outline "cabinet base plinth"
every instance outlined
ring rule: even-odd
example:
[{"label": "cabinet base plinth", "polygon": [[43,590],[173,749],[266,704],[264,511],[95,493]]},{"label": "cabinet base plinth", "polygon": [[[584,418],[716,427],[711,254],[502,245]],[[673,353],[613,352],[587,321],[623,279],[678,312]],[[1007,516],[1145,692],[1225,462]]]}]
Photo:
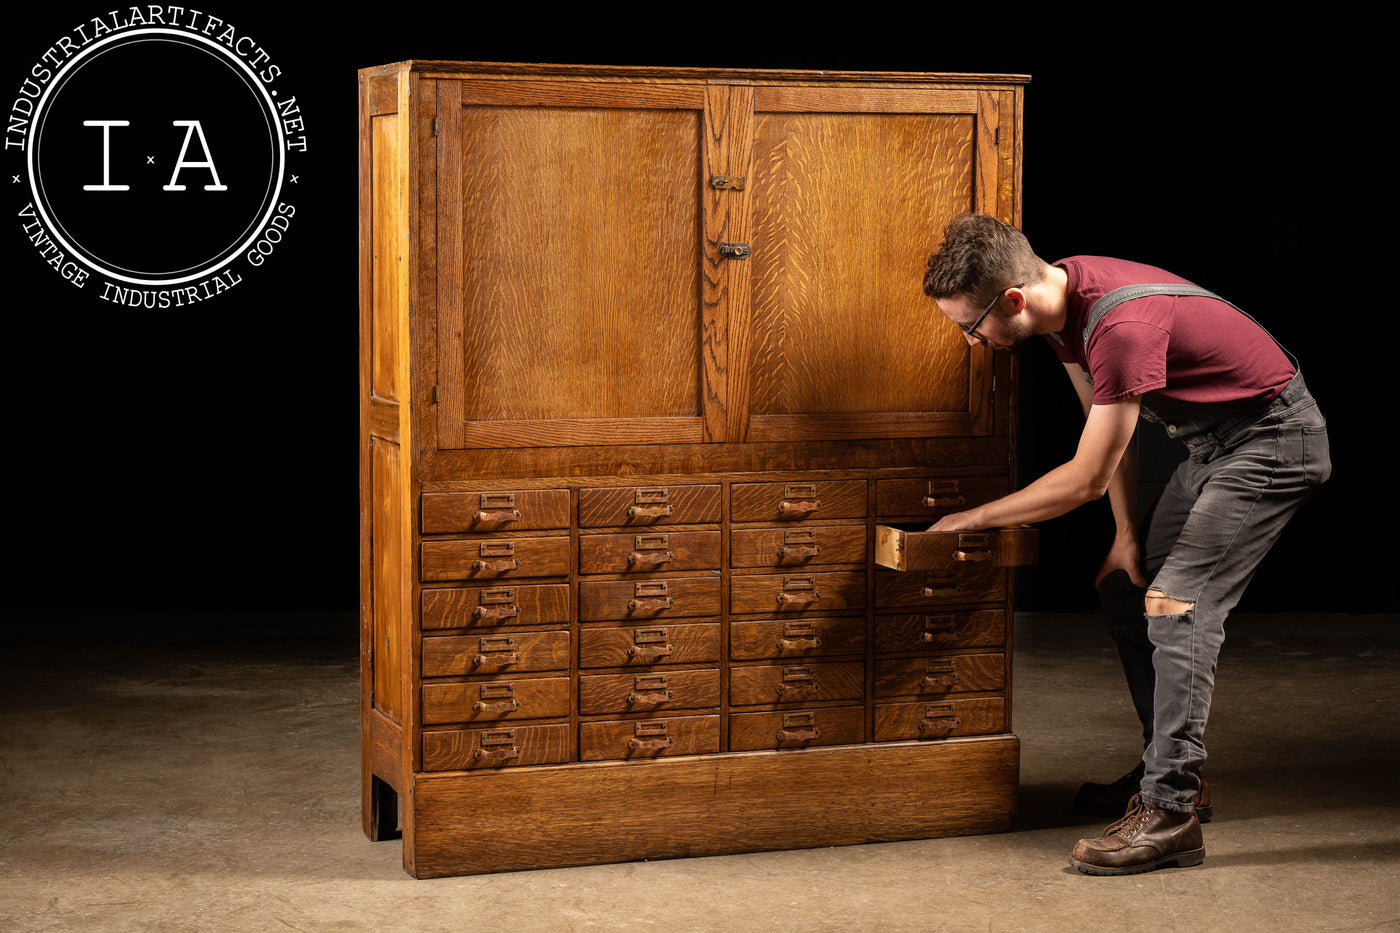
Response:
[{"label": "cabinet base plinth", "polygon": [[929,742],[896,743],[664,759],[645,762],[605,762],[476,773],[416,774],[405,862],[417,878],[892,841],[1004,831],[1009,828],[1019,777],[1019,742],[1012,735]]}]

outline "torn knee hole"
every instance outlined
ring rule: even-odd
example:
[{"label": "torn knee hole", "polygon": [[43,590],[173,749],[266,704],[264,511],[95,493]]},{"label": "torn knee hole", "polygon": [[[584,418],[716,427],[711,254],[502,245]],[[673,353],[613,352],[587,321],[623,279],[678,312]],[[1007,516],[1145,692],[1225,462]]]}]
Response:
[{"label": "torn knee hole", "polygon": [[1146,595],[1145,602],[1145,610],[1147,615],[1175,615],[1187,612],[1194,608],[1194,602],[1183,601],[1172,598],[1157,590],[1149,590]]}]

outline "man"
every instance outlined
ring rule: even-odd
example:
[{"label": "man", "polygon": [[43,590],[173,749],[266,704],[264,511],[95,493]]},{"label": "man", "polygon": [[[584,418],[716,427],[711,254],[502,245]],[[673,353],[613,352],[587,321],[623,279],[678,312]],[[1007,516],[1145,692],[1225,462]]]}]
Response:
[{"label": "man", "polygon": [[[1199,816],[1205,727],[1226,617],[1291,515],[1331,472],[1325,423],[1292,358],[1258,324],[1234,306],[1161,269],[1115,259],[1079,256],[1048,265],[1034,254],[1021,232],[988,216],[963,215],[950,222],[939,250],[930,258],[923,288],[972,343],[1008,351],[1037,335],[1046,339],[1064,364],[1086,415],[1075,457],[1022,489],[979,507],[942,518],[933,531],[975,530],[1046,520],[1108,493],[1117,531],[1097,578],[1110,591],[1147,587],[1144,600],[1115,631],[1132,693],[1143,709],[1147,745],[1126,814],[1096,839],[1079,840],[1069,860],[1084,873],[1116,875],[1201,863],[1204,850]],[[1156,505],[1145,542],[1139,540],[1133,439],[1138,418],[1159,422],[1188,452]],[[1086,785],[1080,796],[1107,796],[1132,782],[1132,774],[1113,785]],[[1161,285],[1159,289],[1118,290],[1139,285]]]}]

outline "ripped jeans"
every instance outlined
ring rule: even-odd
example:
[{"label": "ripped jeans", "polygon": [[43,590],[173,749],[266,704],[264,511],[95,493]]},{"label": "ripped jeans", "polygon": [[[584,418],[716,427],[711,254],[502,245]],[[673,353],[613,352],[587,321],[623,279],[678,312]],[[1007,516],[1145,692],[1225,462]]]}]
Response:
[{"label": "ripped jeans", "polygon": [[1115,632],[1131,691],[1141,708],[1151,696],[1152,718],[1141,789],[1143,802],[1189,813],[1206,756],[1204,737],[1225,621],[1261,562],[1295,512],[1331,472],[1326,423],[1299,372],[1280,395],[1259,413],[1218,423],[1210,429],[1197,431],[1187,418],[1172,421],[1166,429],[1188,446],[1189,454],[1170,479],[1154,511],[1143,550],[1150,589],[1193,606],[1181,614],[1145,616],[1146,640],[1132,630]]}]

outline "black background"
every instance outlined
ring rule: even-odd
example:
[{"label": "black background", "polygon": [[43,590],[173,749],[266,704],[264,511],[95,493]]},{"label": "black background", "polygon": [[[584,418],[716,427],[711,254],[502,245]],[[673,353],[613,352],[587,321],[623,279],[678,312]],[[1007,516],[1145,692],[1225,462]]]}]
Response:
[{"label": "black background", "polygon": [[[1389,264],[1380,260],[1391,160],[1375,127],[1387,107],[1348,24],[1325,21],[1223,25],[1206,19],[1122,18],[1093,28],[1054,11],[997,18],[936,8],[894,15],[872,5],[825,20],[807,8],[686,7],[686,17],[614,4],[561,17],[542,9],[401,4],[323,14],[232,2],[208,10],[259,41],[284,71],[276,86],[296,95],[306,117],[309,148],[299,182],[283,195],[299,207],[291,234],[269,263],[226,296],[181,310],[134,312],[80,293],[47,267],[19,230],[18,160],[5,153],[12,214],[0,227],[5,289],[6,610],[355,611],[358,603],[356,69],[410,58],[817,69],[1027,73],[1023,227],[1042,257],[1102,253],[1164,266],[1240,303],[1297,353],[1332,426],[1334,477],[1295,521],[1247,594],[1243,610],[1394,611],[1392,453],[1382,391],[1391,381]],[[1021,607],[1052,611],[1088,608],[1094,599],[1090,579],[1109,537],[1107,506],[1095,505],[1043,526],[1042,565],[1021,575]],[[1034,345],[1024,353],[1020,478],[1027,481],[1071,456],[1079,427],[1077,404],[1049,350]],[[105,6],[29,11],[6,26],[0,84],[7,105],[44,48]],[[153,73],[132,84],[135,103],[181,76]],[[1167,469],[1151,446],[1148,473]],[[927,231],[910,231],[910,247],[921,250]]]}]

